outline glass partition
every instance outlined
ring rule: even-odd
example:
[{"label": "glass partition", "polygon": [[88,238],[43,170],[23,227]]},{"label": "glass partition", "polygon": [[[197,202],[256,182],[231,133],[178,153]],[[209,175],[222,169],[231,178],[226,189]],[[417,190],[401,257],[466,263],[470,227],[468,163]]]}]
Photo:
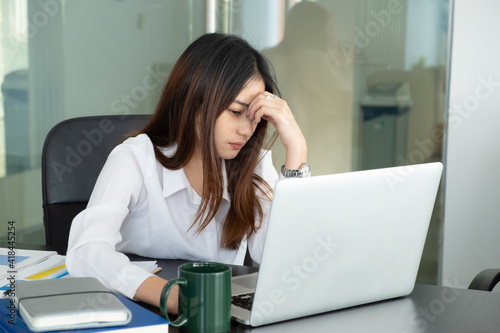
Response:
[{"label": "glass partition", "polygon": [[[438,161],[442,160],[443,125],[446,95],[446,67],[448,40],[449,1],[376,0],[366,1],[319,0],[315,1],[282,1],[266,2],[234,1],[244,10],[240,12],[240,24],[233,29],[259,47],[270,60],[274,67],[283,98],[287,100],[308,142],[308,160],[314,175],[318,175]],[[422,261],[419,282],[436,283],[442,218],[441,194],[438,195]],[[284,151],[278,143],[272,148],[276,167],[278,171],[284,160]],[[259,28],[252,29],[257,22],[264,22],[268,30],[260,32]],[[264,18],[272,12],[276,19],[269,21]]]},{"label": "glass partition", "polygon": [[[19,242],[44,243],[41,196],[40,155],[45,135],[56,123],[71,117],[105,114],[143,114],[152,113],[162,86],[175,60],[189,43],[205,32],[218,31],[240,35],[264,53],[273,64],[282,96],[290,105],[308,141],[310,164],[315,175],[325,174],[441,160],[443,117],[445,106],[449,0],[327,0],[309,1],[287,0],[157,0],[125,1],[77,0],[1,1],[0,70],[2,103],[0,103],[0,194],[0,239],[5,239],[8,221],[16,221]],[[419,282],[436,282],[441,208],[439,196],[427,241]],[[277,169],[283,162],[283,151],[276,144],[272,149]]]}]

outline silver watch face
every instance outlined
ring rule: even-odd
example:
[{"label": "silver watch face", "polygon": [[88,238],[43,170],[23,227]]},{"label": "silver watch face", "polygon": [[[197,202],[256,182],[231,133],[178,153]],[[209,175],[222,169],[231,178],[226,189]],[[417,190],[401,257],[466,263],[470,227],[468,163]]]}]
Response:
[{"label": "silver watch face", "polygon": [[309,177],[311,173],[310,170],[310,166],[306,163],[304,163],[301,167],[299,171],[300,171],[300,176],[298,177]]}]

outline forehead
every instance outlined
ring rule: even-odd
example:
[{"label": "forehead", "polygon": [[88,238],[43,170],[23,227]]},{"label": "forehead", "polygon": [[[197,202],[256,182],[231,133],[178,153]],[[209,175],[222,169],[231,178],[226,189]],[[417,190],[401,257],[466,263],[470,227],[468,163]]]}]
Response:
[{"label": "forehead", "polygon": [[235,100],[235,104],[236,103],[246,106],[259,94],[263,93],[265,90],[265,85],[263,80],[259,77],[256,78],[253,78],[249,80],[240,92]]}]

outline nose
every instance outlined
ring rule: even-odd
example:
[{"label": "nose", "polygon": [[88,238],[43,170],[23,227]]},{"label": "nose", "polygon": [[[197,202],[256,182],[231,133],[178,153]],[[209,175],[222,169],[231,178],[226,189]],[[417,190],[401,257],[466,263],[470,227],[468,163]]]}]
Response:
[{"label": "nose", "polygon": [[256,126],[254,120],[250,120],[246,117],[241,117],[240,122],[238,128],[238,134],[239,134],[248,138],[254,133]]}]

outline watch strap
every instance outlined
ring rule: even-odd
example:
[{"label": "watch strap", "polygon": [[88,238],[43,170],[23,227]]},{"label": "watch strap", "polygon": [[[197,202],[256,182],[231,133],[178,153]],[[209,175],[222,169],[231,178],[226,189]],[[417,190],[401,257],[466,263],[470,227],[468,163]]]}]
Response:
[{"label": "watch strap", "polygon": [[300,167],[299,169],[289,169],[285,168],[285,165],[282,165],[281,170],[282,175],[286,178],[300,178],[309,177],[310,175],[310,168],[308,164],[307,163],[303,163]]}]

